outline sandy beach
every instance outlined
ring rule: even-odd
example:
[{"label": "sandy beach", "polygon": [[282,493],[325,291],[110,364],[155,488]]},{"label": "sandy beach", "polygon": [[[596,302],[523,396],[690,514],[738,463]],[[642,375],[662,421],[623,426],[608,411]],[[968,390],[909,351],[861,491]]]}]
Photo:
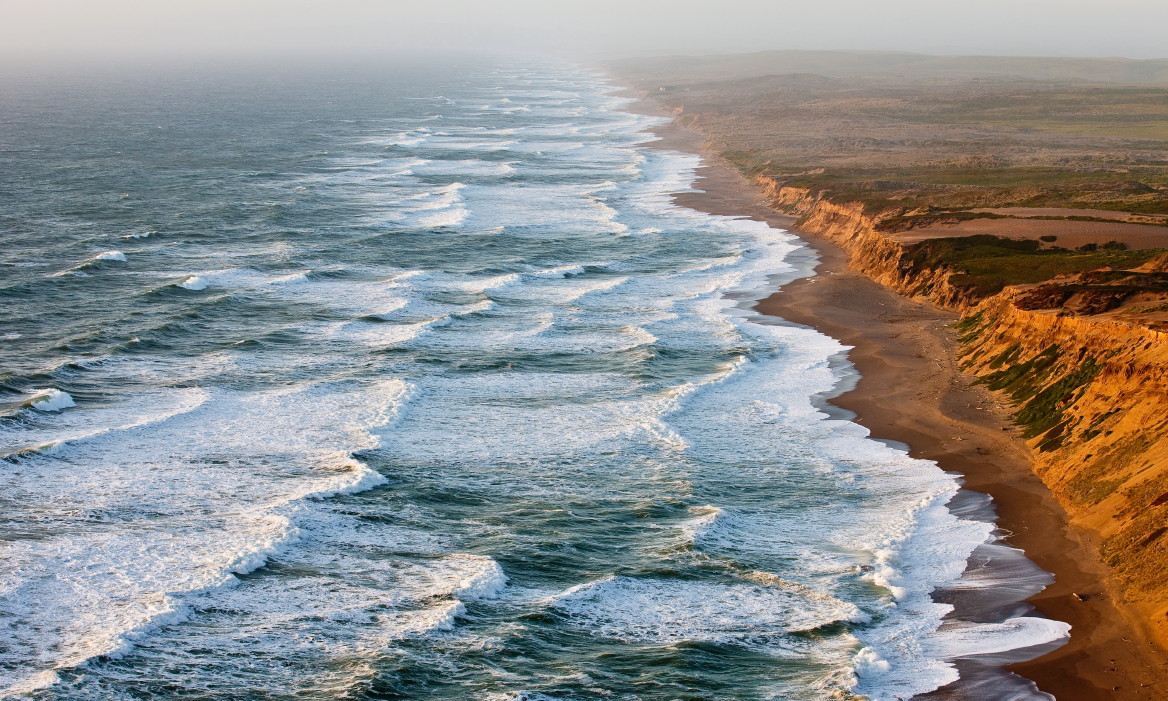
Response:
[{"label": "sandy beach", "polygon": [[[1162,654],[1112,600],[1095,545],[1082,530],[1069,525],[1066,514],[1031,470],[1029,450],[1009,421],[1008,408],[962,374],[955,361],[956,337],[949,325],[957,318],[952,312],[911,301],[848,269],[843,251],[828,241],[793,229],[794,220],[771,209],[758,190],[732,167],[704,148],[701,135],[672,124],[652,131],[662,139],[649,145],[703,154],[707,165],[699,171],[698,192],[677,195],[678,204],[716,214],[756,218],[799,235],[818,255],[817,274],[788,284],[757,305],[760,311],[815,328],[854,348],[847,356],[861,376],[855,388],[829,401],[837,407],[855,413],[856,421],[870,430],[875,438],[905,443],[914,457],[936,461],[943,469],[961,475],[966,489],[990,495],[1008,545],[1023,549],[1032,562],[1054,575],[1054,583],[1027,601],[1043,614],[1072,625],[1070,642],[1031,661],[1009,665],[1009,669],[1037,683],[1040,689],[1060,699],[1158,699],[1168,692],[1168,668]],[[971,689],[963,666],[963,680],[926,696],[935,699],[1002,698],[984,688]]]}]

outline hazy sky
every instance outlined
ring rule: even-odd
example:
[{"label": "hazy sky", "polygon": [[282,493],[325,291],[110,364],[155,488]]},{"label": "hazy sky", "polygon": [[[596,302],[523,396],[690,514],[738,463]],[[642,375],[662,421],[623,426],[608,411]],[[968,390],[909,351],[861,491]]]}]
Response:
[{"label": "hazy sky", "polygon": [[87,61],[108,57],[321,54],[361,54],[437,48],[547,51],[587,56],[676,53],[716,53],[780,49],[879,49],[940,53],[1168,57],[1168,0],[763,0],[380,0],[0,0],[0,58],[36,61],[65,57]]}]

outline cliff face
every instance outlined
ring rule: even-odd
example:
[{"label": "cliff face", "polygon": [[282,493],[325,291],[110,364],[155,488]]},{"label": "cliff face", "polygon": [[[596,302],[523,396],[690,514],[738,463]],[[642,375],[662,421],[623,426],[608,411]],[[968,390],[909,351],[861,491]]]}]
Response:
[{"label": "cliff face", "polygon": [[801,215],[800,227],[837,243],[848,253],[850,267],[903,294],[960,312],[960,359],[964,368],[982,383],[1007,396],[1016,409],[1014,417],[1035,454],[1035,470],[1076,523],[1099,534],[1103,559],[1112,569],[1124,598],[1162,645],[1168,642],[1168,531],[1168,335],[1142,324],[1106,316],[1077,315],[1062,309],[1034,309],[1025,302],[1035,291],[1012,286],[986,297],[954,282],[960,271],[927,263],[913,245],[898,241],[879,230],[879,216],[865,212],[862,203],[835,203],[761,177],[759,182],[778,209]]},{"label": "cliff face", "polygon": [[958,323],[962,332],[961,355],[964,367],[992,389],[1005,393],[1017,408],[1015,418],[1035,453],[1035,471],[1078,524],[1097,532],[1102,540],[1101,555],[1117,576],[1125,598],[1139,612],[1162,644],[1168,641],[1168,536],[1168,354],[1168,336],[1156,330],[1115,322],[1022,309],[1015,305],[1018,293],[1009,289],[979,304]]},{"label": "cliff face", "polygon": [[801,227],[825,236],[849,252],[849,265],[880,283],[910,297],[922,298],[946,307],[961,309],[969,304],[968,294],[951,285],[949,270],[920,265],[915,259],[909,247],[888,237],[877,231],[875,218],[864,213],[860,203],[837,204],[824,199],[809,207],[801,222]]}]

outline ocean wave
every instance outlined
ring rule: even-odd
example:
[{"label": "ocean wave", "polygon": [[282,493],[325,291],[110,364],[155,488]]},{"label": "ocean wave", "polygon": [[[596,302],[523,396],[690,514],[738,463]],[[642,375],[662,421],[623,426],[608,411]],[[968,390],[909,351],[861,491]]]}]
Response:
[{"label": "ocean wave", "polygon": [[211,284],[205,277],[198,275],[193,275],[176,284],[179,287],[194,291],[201,291],[206,289]]},{"label": "ocean wave", "polygon": [[[65,276],[82,277],[90,277],[86,270],[95,268],[104,263],[115,262],[127,262],[127,257],[121,251],[113,250],[109,250],[94,255],[78,264],[57,272],[50,275],[50,277],[61,277]],[[31,267],[33,264],[17,264],[18,266]]]},{"label": "ocean wave", "polygon": [[[0,453],[0,457],[20,456],[27,457],[38,453],[61,455],[66,448],[75,446],[88,440],[119,432],[161,423],[171,418],[195,409],[208,399],[208,393],[202,389],[188,388],[169,391],[164,390],[139,393],[131,405],[106,407],[85,408],[57,417],[50,421],[22,421],[9,424],[0,429],[0,438],[7,447]],[[39,394],[51,408],[38,407],[35,399],[29,402],[30,407],[42,411],[56,412],[77,406],[66,392],[57,394]]]},{"label": "ocean wave", "polygon": [[204,271],[188,275],[173,286],[193,291],[202,291],[211,288],[228,290],[261,288],[265,286],[285,286],[308,282],[310,271],[304,270],[291,273],[266,273],[250,268],[230,268]]},{"label": "ocean wave", "polygon": [[53,388],[32,391],[33,397],[26,402],[27,406],[40,412],[59,412],[67,408],[75,407],[76,405],[72,397],[66,392]]},{"label": "ocean wave", "polygon": [[456,207],[418,218],[416,225],[425,228],[452,228],[457,227],[466,221],[470,215],[470,211],[464,208]]},{"label": "ocean wave", "polygon": [[1045,618],[1019,616],[997,623],[955,623],[942,628],[932,642],[938,655],[945,659],[953,659],[998,653],[1052,643],[1069,637],[1070,626],[1066,623]]},{"label": "ocean wave", "polygon": [[506,139],[495,141],[484,141],[473,137],[466,138],[452,137],[439,140],[431,144],[434,147],[455,150],[463,150],[492,152],[503,151],[521,142],[514,139]]},{"label": "ocean wave", "polygon": [[441,159],[435,158],[424,165],[416,166],[411,169],[413,173],[425,176],[442,176],[449,177],[487,179],[511,176],[516,173],[515,165],[518,161],[499,162],[492,160],[465,160]]},{"label": "ocean wave", "polygon": [[534,279],[544,278],[549,279],[564,278],[570,276],[584,274],[585,270],[582,265],[563,265],[550,268],[532,270],[521,273],[522,277]]},{"label": "ocean wave", "polygon": [[398,132],[388,135],[366,138],[363,143],[382,146],[411,147],[423,144],[431,137],[431,130],[426,128],[417,129]]},{"label": "ocean wave", "polygon": [[443,564],[455,564],[457,581],[453,588],[449,590],[448,595],[464,600],[476,600],[497,598],[507,585],[508,579],[497,562],[489,557],[473,555],[455,555],[445,560]]},{"label": "ocean wave", "polygon": [[[380,348],[399,347],[418,338],[428,331],[450,324],[454,315],[450,313],[442,313],[419,321],[402,323],[380,324],[372,324],[363,320],[338,323],[324,332],[325,337],[359,343]],[[489,308],[490,304],[489,300],[484,305],[467,310],[463,313],[471,313]],[[387,313],[379,316],[385,318],[391,315]]]},{"label": "ocean wave", "polygon": [[837,622],[866,620],[864,614],[853,605],[776,578],[769,583],[743,582],[712,582],[622,577],[608,578],[570,588],[549,601],[550,607],[562,613],[569,621],[606,637],[624,641],[666,645],[687,642],[734,644],[765,649],[771,646],[781,647],[783,637],[792,633],[811,631]]},{"label": "ocean wave", "polygon": [[[35,499],[32,503],[53,504],[53,512],[39,511],[37,518],[70,521],[76,512],[102,511],[105,519],[164,519],[175,536],[161,540],[151,537],[152,531],[110,529],[77,533],[67,529],[47,540],[26,542],[3,553],[5,564],[23,575],[7,584],[3,612],[31,620],[30,629],[13,631],[20,648],[37,663],[14,677],[6,670],[4,684],[12,689],[54,680],[50,672],[72,667],[95,657],[123,655],[145,637],[190,615],[190,597],[235,584],[237,575],[252,572],[303,536],[299,523],[321,498],[367,490],[385,479],[348,453],[378,446],[378,435],[400,410],[409,394],[409,385],[391,380],[362,388],[301,387],[277,392],[241,394],[218,391],[195,406],[156,420],[88,436],[67,452],[38,459],[37,472],[44,480],[9,479],[11,489],[32,494],[53,490],[52,500]],[[64,480],[58,476],[75,471],[75,462],[90,465],[80,479]],[[86,586],[69,594],[76,578],[85,578]],[[247,473],[231,469],[230,465],[251,465]],[[0,654],[0,669],[8,665],[7,655]],[[175,451],[187,457],[175,461]]]},{"label": "ocean wave", "polygon": [[466,186],[462,183],[455,182],[435,190],[415,195],[406,196],[402,200],[414,211],[443,210],[464,202],[459,192]]}]

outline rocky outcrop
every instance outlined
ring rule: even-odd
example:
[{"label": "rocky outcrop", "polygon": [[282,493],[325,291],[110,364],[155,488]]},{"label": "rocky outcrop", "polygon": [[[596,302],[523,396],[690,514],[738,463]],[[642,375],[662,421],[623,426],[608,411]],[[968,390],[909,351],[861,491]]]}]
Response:
[{"label": "rocky outcrop", "polygon": [[[1033,451],[1035,470],[1076,523],[1100,535],[1102,559],[1110,566],[1124,598],[1161,645],[1168,645],[1168,508],[1168,334],[1136,322],[1076,313],[1042,298],[1059,291],[1009,287],[992,295],[979,295],[953,281],[959,271],[928,264],[918,245],[899,242],[880,229],[881,215],[866,212],[862,203],[838,203],[801,188],[786,188],[760,177],[759,182],[778,209],[800,215],[800,228],[834,241],[848,253],[850,267],[899,292],[961,313],[959,354],[964,369],[990,388],[1005,395],[1015,407],[1014,418]],[[1168,269],[1158,258],[1149,267]]]}]

